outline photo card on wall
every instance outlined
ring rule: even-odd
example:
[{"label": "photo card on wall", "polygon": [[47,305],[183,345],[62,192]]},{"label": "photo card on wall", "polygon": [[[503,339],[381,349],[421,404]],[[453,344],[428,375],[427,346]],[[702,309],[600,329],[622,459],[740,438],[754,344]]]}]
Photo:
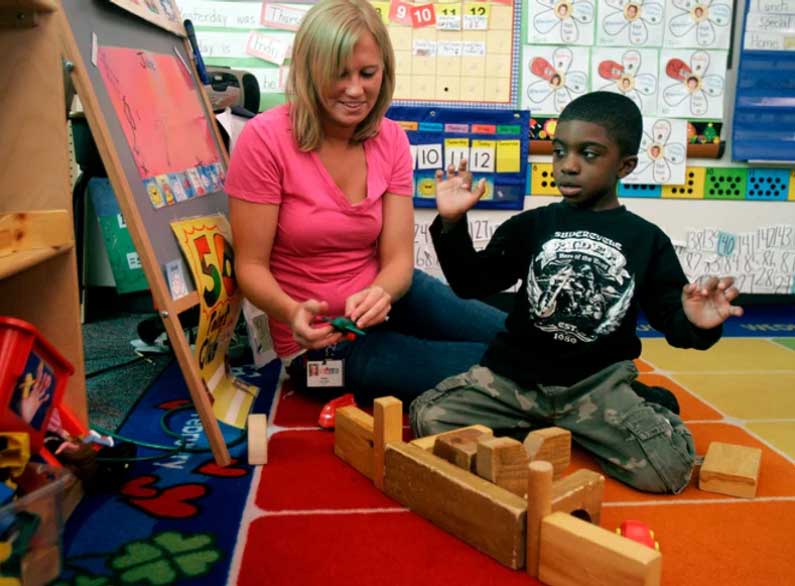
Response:
[{"label": "photo card on wall", "polygon": [[609,91],[625,95],[634,101],[644,115],[656,115],[659,82],[658,77],[658,51],[654,49],[634,49],[623,47],[592,48],[591,61],[591,91]]},{"label": "photo card on wall", "polygon": [[521,108],[530,110],[533,115],[558,115],[567,104],[577,97],[587,92],[590,86],[588,77],[589,69],[590,47],[524,46],[523,56]]},{"label": "photo card on wall", "polygon": [[669,48],[685,48],[728,49],[730,44],[732,17],[732,3],[728,0],[667,0],[665,15],[665,24],[664,45]]},{"label": "photo card on wall", "polygon": [[660,56],[660,96],[658,104],[658,113],[665,116],[691,118],[721,119],[723,115],[723,107],[727,61],[727,51],[662,50]]},{"label": "photo card on wall", "polygon": [[596,29],[596,46],[658,47],[662,45],[664,28],[664,0],[599,0],[598,9],[598,21]]},{"label": "photo card on wall", "polygon": [[593,0],[529,0],[527,4],[527,43],[532,44],[559,44],[593,46],[594,30],[595,5]]},{"label": "photo card on wall", "polygon": [[638,154],[638,163],[636,169],[621,181],[626,184],[683,184],[685,180],[687,141],[687,121],[678,119],[643,117],[643,133]]}]

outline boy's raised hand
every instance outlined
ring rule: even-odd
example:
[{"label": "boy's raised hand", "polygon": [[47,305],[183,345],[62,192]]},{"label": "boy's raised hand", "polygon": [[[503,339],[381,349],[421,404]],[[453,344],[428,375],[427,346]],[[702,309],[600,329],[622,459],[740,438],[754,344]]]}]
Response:
[{"label": "boy's raised hand", "polygon": [[718,326],[731,316],[740,317],[743,313],[743,308],[730,304],[740,293],[734,285],[734,277],[719,277],[710,276],[684,286],[682,296],[683,309],[689,321],[696,326],[703,329],[710,329]]},{"label": "boy's raised hand", "polygon": [[481,179],[473,188],[472,183],[473,178],[472,173],[467,170],[467,161],[463,158],[457,169],[452,165],[448,166],[446,175],[441,169],[436,171],[436,200],[438,212],[443,219],[453,222],[457,221],[470,209],[476,204],[486,191],[485,179]]}]

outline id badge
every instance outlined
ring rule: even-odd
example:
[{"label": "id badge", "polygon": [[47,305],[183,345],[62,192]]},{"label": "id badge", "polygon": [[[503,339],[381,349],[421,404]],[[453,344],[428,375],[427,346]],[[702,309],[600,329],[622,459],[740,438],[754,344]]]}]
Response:
[{"label": "id badge", "polygon": [[327,359],[325,360],[310,360],[306,362],[307,374],[307,387],[313,388],[324,387],[343,387],[343,361],[338,359]]}]

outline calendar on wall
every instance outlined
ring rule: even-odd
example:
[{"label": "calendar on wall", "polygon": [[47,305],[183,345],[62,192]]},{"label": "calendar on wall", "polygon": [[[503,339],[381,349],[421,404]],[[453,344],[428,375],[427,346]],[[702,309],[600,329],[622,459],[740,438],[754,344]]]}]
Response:
[{"label": "calendar on wall", "polygon": [[511,2],[482,2],[458,1],[438,3],[411,3],[394,0],[372,2],[386,24],[396,56],[396,85],[394,99],[398,102],[420,102],[513,107],[518,98],[518,33],[521,25],[518,8]]},{"label": "calendar on wall", "polygon": [[482,178],[486,180],[486,192],[476,207],[491,209],[522,209],[527,185],[529,136],[528,132],[529,112],[514,110],[494,110],[401,106],[392,106],[386,115],[401,125],[409,138],[414,164],[414,207],[435,207],[436,184],[435,175],[437,170],[446,169],[449,165],[458,166],[462,159],[466,159],[474,177],[473,185]]}]

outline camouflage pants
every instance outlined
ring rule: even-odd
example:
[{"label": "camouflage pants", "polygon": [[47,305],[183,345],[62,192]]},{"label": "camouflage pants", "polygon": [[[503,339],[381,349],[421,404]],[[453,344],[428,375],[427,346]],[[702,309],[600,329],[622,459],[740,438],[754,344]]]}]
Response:
[{"label": "camouflage pants", "polygon": [[664,407],[642,400],[629,385],[637,376],[637,369],[631,361],[617,363],[569,387],[541,385],[531,388],[524,388],[482,366],[475,366],[465,373],[447,378],[412,402],[410,409],[410,420],[415,437],[430,435],[473,424],[481,424],[492,428],[497,436],[509,435],[521,440],[533,429],[556,426],[570,430],[573,440],[596,457],[605,473],[639,490],[657,493],[679,493],[689,484],[694,462],[694,444],[691,434],[679,417]]}]

